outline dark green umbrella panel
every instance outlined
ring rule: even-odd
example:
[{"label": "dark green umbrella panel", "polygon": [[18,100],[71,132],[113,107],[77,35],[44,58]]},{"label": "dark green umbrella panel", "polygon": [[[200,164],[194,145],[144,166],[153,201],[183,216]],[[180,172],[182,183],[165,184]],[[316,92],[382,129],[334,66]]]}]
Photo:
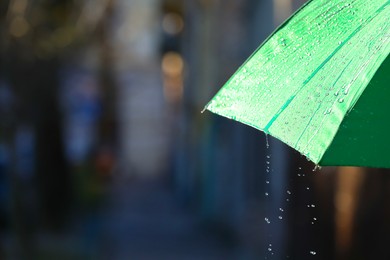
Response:
[{"label": "dark green umbrella panel", "polygon": [[300,9],[269,37],[235,73],[209,103],[206,107],[210,111],[241,122],[256,128],[281,140],[297,150],[315,163],[321,165],[341,165],[379,167],[390,167],[390,62],[388,57],[390,50],[390,0],[366,0],[344,1],[313,0]]}]

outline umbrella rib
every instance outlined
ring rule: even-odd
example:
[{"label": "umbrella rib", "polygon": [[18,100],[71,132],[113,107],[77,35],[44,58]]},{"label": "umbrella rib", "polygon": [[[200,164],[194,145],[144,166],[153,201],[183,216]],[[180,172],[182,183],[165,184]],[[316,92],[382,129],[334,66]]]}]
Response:
[{"label": "umbrella rib", "polygon": [[[319,126],[310,139],[307,143],[305,147],[302,151],[306,149],[307,149],[307,148],[310,144],[313,139],[318,133],[325,120],[325,116],[321,121],[321,124],[320,122]],[[355,104],[352,104],[349,110],[349,112],[351,111]],[[361,72],[361,70],[360,70],[357,75],[353,80],[355,80]],[[334,101],[332,106],[337,102],[336,100]],[[318,111],[317,109],[315,113]],[[368,63],[367,61],[366,65]],[[306,130],[307,126],[305,129]],[[353,99],[355,99],[354,97]],[[371,58],[370,59],[371,61]]]},{"label": "umbrella rib", "polygon": [[[301,139],[304,134],[309,126],[314,117],[317,113],[319,110],[321,106],[321,104],[319,104],[319,105],[311,117],[309,121],[300,135],[298,139],[295,144],[295,148],[297,146]],[[334,87],[336,84],[342,76],[344,72],[347,68],[352,62],[352,60],[350,60],[347,65],[343,69],[333,84]]]},{"label": "umbrella rib", "polygon": [[[377,51],[371,55],[367,61],[363,64],[358,72],[357,72],[355,76],[351,81],[345,91],[349,91],[349,89],[353,83],[359,76],[368,65],[369,63],[373,58],[375,53],[379,51],[384,45],[385,47],[385,42],[377,47]],[[361,92],[356,92],[354,97],[353,100],[355,100],[355,103],[352,104],[348,111],[348,113],[352,110],[356,103],[358,99],[357,100],[356,95],[361,95]]]},{"label": "umbrella rib", "polygon": [[300,135],[295,145],[295,147],[297,146],[301,139],[303,135],[306,131],[308,127],[309,127],[311,122],[321,107],[321,104],[319,104],[317,108],[314,112],[312,116],[311,116],[309,121],[306,125],[304,129]]},{"label": "umbrella rib", "polygon": [[287,99],[287,100],[279,109],[275,114],[270,120],[264,128],[265,132],[269,132],[269,129],[281,114],[291,103],[299,93],[299,92],[303,90],[306,85],[330,60],[346,43],[349,40],[359,32],[362,28],[368,24],[368,21],[372,20],[375,17],[388,5],[390,1],[388,1],[388,2],[384,4],[379,8],[378,8],[373,16],[369,19],[368,19],[364,25],[362,24],[357,27],[339,46],[337,46],[333,52],[316,68],[302,84],[302,86],[297,89],[291,97]]},{"label": "umbrella rib", "polygon": [[307,79],[303,82],[301,87],[297,89],[293,95],[287,100],[275,114],[268,123],[265,127],[265,130],[268,131],[269,129],[276,120],[285,109],[290,105],[294,98],[298,95],[301,90],[303,90],[307,83],[309,83],[312,78],[323,68],[338,51],[346,42],[348,40],[352,38],[362,27],[363,26],[360,26],[352,32],[348,37],[347,40],[344,41],[338,46],[336,48],[317,68],[313,71]]}]

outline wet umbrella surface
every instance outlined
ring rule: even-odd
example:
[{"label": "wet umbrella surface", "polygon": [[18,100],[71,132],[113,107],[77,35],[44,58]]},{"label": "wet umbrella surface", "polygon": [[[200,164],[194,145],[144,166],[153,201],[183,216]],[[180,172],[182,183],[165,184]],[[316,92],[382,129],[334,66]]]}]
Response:
[{"label": "wet umbrella surface", "polygon": [[313,0],[301,8],[268,38],[237,71],[209,103],[206,107],[210,111],[254,127],[281,140],[301,153],[315,163],[321,165],[346,165],[390,168],[390,159],[387,152],[390,145],[390,127],[388,111],[390,63],[388,56],[390,49],[390,0],[373,0],[368,4],[365,0],[341,1]]}]

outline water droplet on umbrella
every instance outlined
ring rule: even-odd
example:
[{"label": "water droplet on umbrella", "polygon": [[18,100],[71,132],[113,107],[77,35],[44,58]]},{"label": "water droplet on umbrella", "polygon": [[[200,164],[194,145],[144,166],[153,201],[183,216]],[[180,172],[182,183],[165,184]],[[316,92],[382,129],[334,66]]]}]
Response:
[{"label": "water droplet on umbrella", "polygon": [[332,112],[332,108],[327,108],[329,109],[325,110],[324,115],[330,114]]},{"label": "water droplet on umbrella", "polygon": [[280,42],[282,46],[286,46],[286,41],[283,37],[282,39],[281,37]]}]

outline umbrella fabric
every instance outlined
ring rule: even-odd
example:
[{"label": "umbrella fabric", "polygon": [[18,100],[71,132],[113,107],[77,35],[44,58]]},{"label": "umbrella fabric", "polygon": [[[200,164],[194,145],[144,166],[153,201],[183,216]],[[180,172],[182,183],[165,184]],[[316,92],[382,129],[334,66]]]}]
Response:
[{"label": "umbrella fabric", "polygon": [[281,140],[297,150],[315,163],[321,165],[340,165],[380,167],[390,167],[390,73],[390,62],[388,56],[390,49],[390,0],[372,0],[368,2],[364,0],[344,1],[312,0],[299,10],[271,35],[248,59],[227,82],[206,107],[210,111],[256,128]]}]

